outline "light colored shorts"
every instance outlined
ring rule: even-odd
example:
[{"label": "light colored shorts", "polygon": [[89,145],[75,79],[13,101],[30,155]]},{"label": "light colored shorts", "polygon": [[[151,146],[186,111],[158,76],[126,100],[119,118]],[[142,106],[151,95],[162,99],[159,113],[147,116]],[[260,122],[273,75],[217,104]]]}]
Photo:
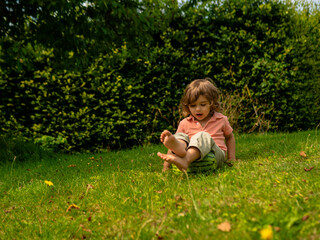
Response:
[{"label": "light colored shorts", "polygon": [[198,132],[198,133],[194,135],[190,140],[188,136],[188,135],[184,133],[176,133],[174,136],[178,139],[182,140],[186,142],[188,147],[187,148],[193,147],[197,148],[200,152],[201,158],[195,161],[196,162],[201,162],[211,151],[215,156],[215,158],[217,162],[217,168],[218,168],[222,167],[225,162],[225,152],[218,147],[213,139],[209,133],[205,132]]}]

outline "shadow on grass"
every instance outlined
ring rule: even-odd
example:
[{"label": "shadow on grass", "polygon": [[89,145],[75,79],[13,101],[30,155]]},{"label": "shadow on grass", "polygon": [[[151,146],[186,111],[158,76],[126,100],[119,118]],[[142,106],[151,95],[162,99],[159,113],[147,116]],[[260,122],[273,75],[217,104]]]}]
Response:
[{"label": "shadow on grass", "polygon": [[27,142],[21,139],[16,139],[14,140],[5,136],[0,136],[0,163],[4,164],[12,161],[19,162],[34,161],[38,161],[44,158],[46,158],[52,155],[53,155],[53,153],[48,151],[43,150],[41,147],[31,142]]}]

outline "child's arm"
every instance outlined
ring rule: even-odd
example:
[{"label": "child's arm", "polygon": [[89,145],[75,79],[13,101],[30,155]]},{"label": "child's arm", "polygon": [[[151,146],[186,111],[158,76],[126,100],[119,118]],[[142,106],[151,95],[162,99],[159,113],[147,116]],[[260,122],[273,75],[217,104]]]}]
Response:
[{"label": "child's arm", "polygon": [[236,160],[235,152],[236,148],[235,138],[234,137],[233,133],[229,134],[231,135],[226,136],[226,141],[228,157],[227,159],[230,160]]}]

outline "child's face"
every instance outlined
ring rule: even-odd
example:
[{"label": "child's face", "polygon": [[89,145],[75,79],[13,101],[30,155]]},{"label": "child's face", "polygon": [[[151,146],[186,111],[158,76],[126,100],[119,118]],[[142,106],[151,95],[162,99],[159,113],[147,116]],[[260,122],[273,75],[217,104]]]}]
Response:
[{"label": "child's face", "polygon": [[188,105],[190,111],[192,115],[193,116],[199,121],[208,120],[206,119],[211,117],[210,113],[211,111],[211,104],[204,96],[200,95],[198,99],[194,102]]}]

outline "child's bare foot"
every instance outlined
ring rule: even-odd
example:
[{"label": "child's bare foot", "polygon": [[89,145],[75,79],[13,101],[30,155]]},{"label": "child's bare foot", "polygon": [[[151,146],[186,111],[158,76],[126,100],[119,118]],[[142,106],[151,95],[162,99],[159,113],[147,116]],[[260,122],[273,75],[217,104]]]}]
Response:
[{"label": "child's bare foot", "polygon": [[158,152],[157,155],[164,160],[169,163],[176,165],[180,171],[181,170],[183,172],[187,171],[187,169],[189,165],[187,160],[176,155],[172,154],[165,154]]},{"label": "child's bare foot", "polygon": [[173,135],[168,130],[164,130],[160,136],[160,141],[170,150],[180,157],[184,157],[186,154],[185,144],[180,141]]},{"label": "child's bare foot", "polygon": [[[164,160],[162,172],[165,172],[169,170],[171,165],[171,164],[165,161]],[[169,149],[168,154],[172,152],[170,151]]]}]

